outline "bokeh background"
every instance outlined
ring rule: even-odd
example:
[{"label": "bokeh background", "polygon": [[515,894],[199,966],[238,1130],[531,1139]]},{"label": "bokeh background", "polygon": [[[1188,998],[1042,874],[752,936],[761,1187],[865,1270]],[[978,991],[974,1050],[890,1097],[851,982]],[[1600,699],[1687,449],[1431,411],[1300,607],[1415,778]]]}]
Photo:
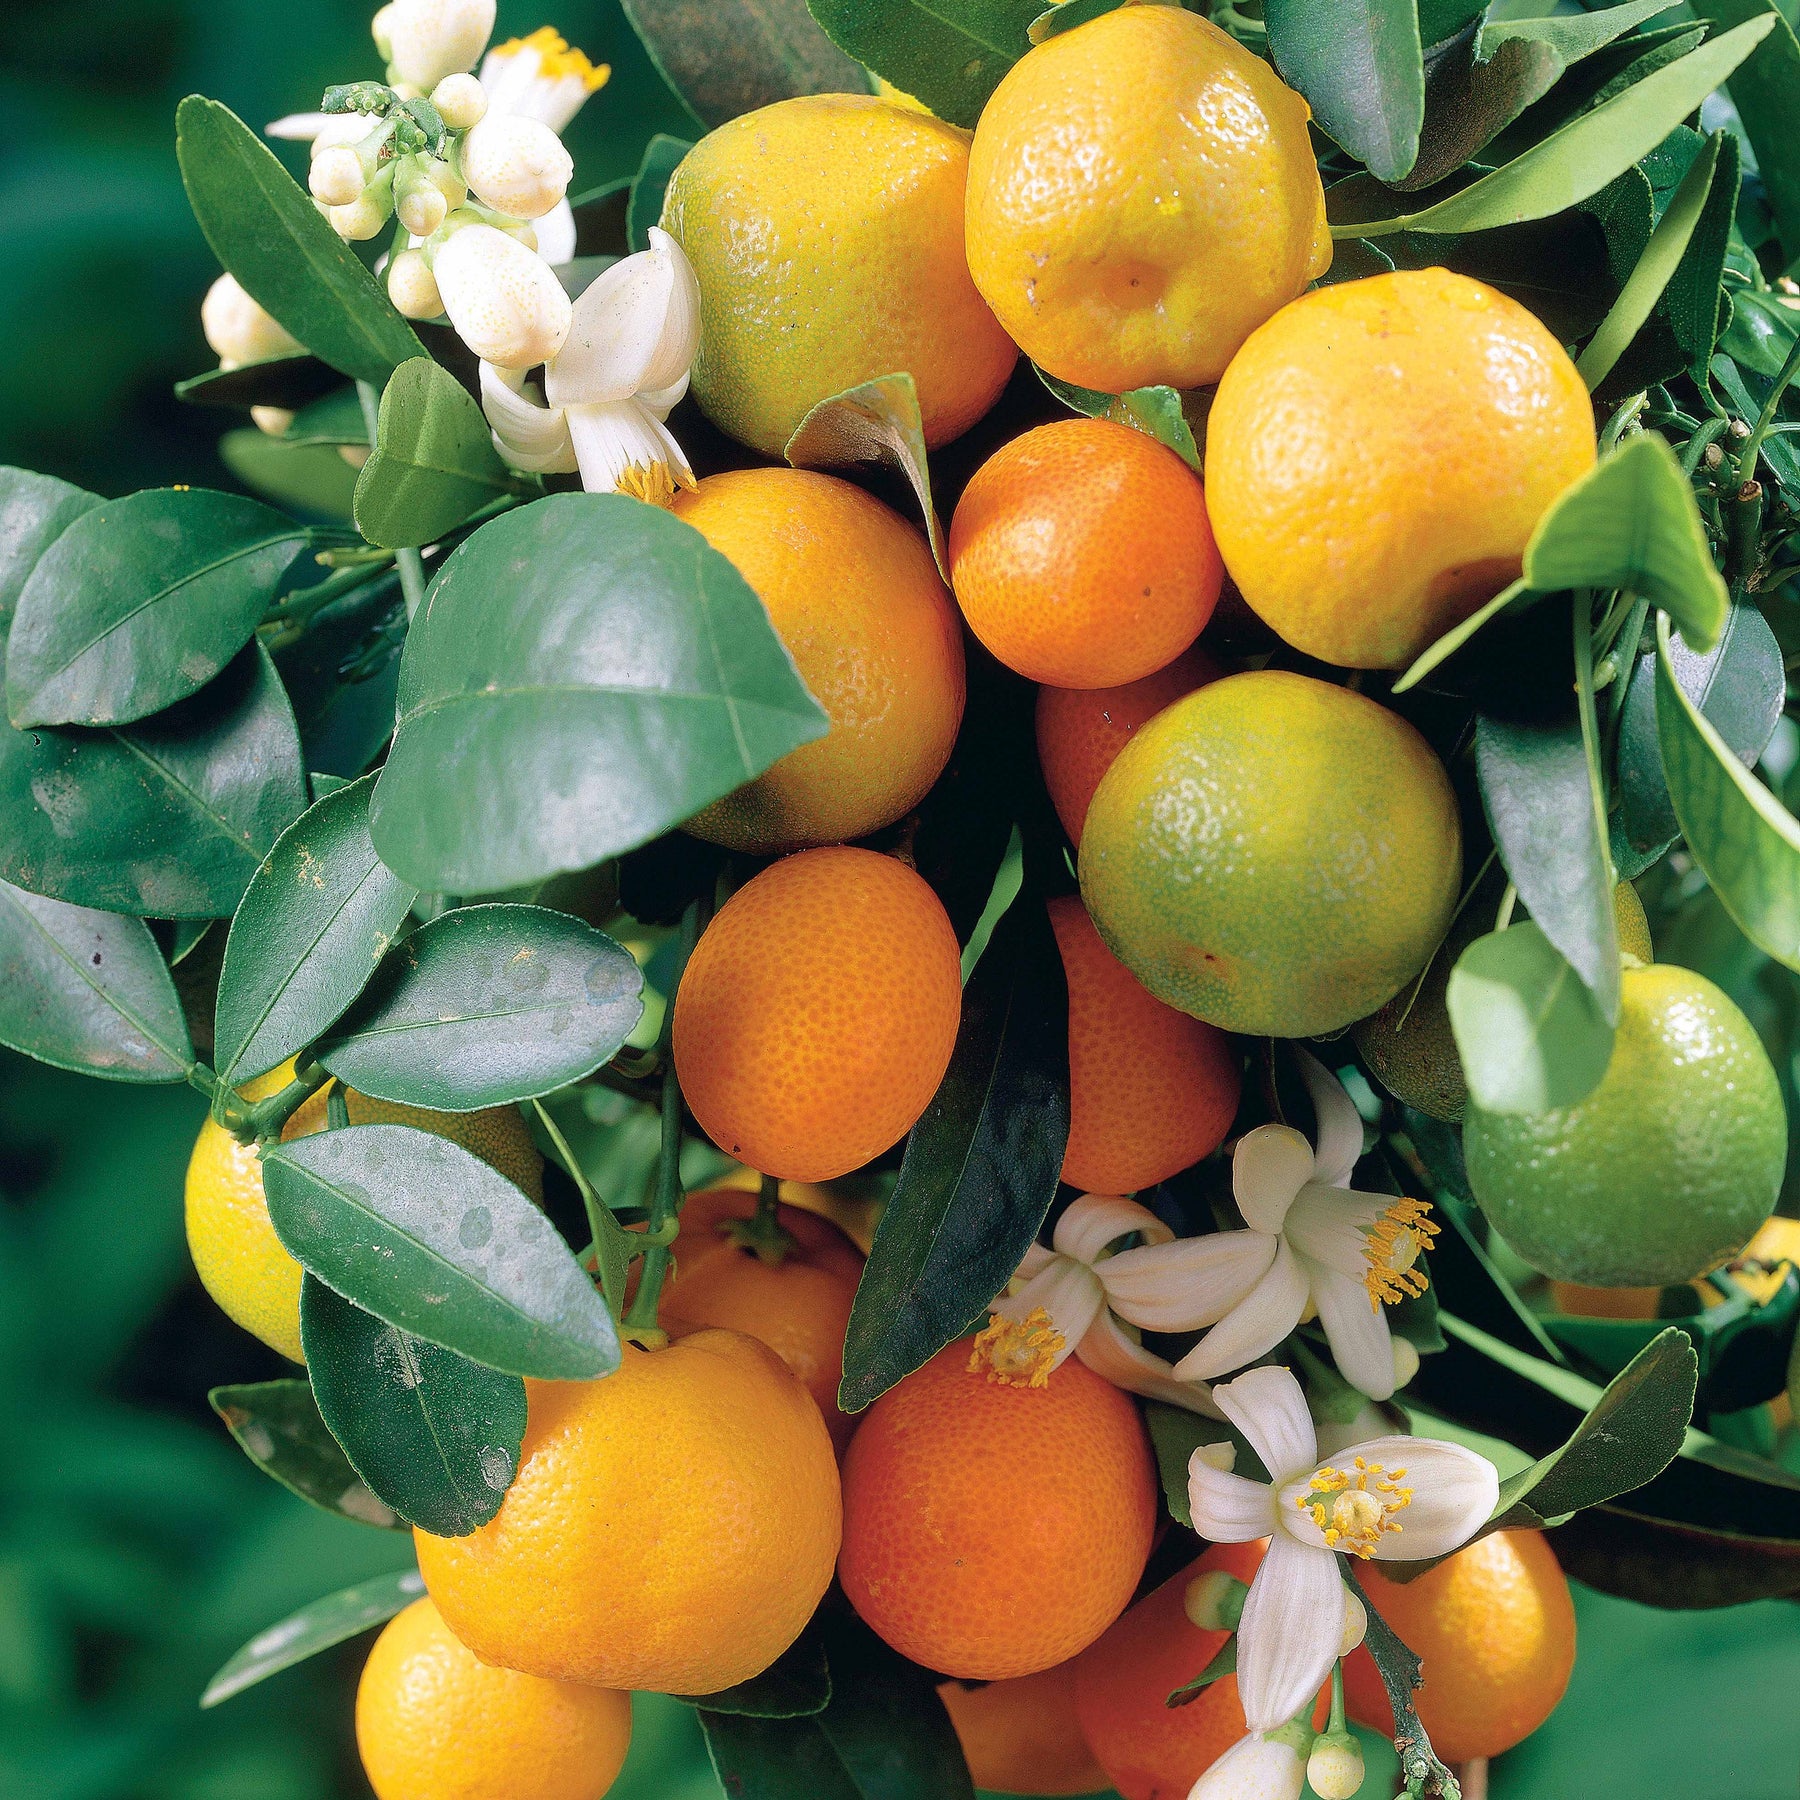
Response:
[{"label": "bokeh background", "polygon": [[[202,1715],[195,1700],[208,1675],[247,1637],[309,1599],[410,1560],[409,1541],[318,1513],[262,1477],[241,1457],[205,1403],[209,1386],[276,1377],[287,1367],[211,1308],[187,1264],[181,1221],[182,1172],[203,1105],[193,1093],[92,1083],[0,1053],[0,1796],[5,1800],[367,1800],[351,1737],[351,1697],[365,1642],[355,1642]],[[374,73],[366,0],[13,0],[0,25],[0,456],[109,494],[171,482],[236,486],[216,455],[223,416],[174,402],[171,384],[210,365],[196,309],[216,269],[187,208],[173,160],[173,106],[191,90],[221,98],[254,124],[314,104],[328,82]],[[1794,1800],[1800,1788],[1800,1611],[1785,1601],[1705,1614],[1664,1614],[1579,1591],[1580,1653],[1571,1694],[1547,1727],[1493,1768],[1495,1800]],[[652,132],[695,133],[611,0],[502,0],[500,33],[523,33],[549,20],[615,72],[570,134],[581,189],[630,173]],[[672,1701],[639,1702],[637,1740],[615,1800],[697,1800],[718,1795],[691,1715]],[[1392,1791],[1372,1758],[1369,1795]]]}]

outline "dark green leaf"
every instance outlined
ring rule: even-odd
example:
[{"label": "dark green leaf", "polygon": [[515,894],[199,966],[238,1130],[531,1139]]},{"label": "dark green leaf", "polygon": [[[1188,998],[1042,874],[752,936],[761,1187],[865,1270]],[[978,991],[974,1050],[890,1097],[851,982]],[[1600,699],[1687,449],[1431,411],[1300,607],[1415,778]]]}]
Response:
[{"label": "dark green leaf", "polygon": [[1460,1791],[1454,1777],[1432,1750],[1429,1737],[1414,1708],[1411,1694],[1422,1685],[1422,1663],[1384,1620],[1357,1579],[1351,1558],[1345,1557],[1340,1565],[1350,1586],[1363,1602],[1367,1626],[1365,1645],[1373,1659],[1391,1709],[1395,1727],[1394,1745],[1401,1759],[1401,1771],[1412,1793],[1454,1794]]},{"label": "dark green leaf", "polygon": [[0,639],[6,634],[21,592],[40,558],[76,520],[101,501],[98,496],[56,478],[8,466],[0,466]]},{"label": "dark green leaf", "polygon": [[391,1529],[402,1528],[397,1514],[365,1485],[324,1423],[307,1379],[291,1379],[211,1389],[208,1400],[252,1462],[299,1497],[327,1512],[368,1525]]},{"label": "dark green leaf", "polygon": [[219,103],[191,94],[177,110],[177,156],[194,213],[216,257],[250,295],[312,353],[350,377],[381,385],[401,362],[425,354],[422,344],[348,243],[340,239],[306,193],[242,121]]},{"label": "dark green leaf", "polygon": [[1758,50],[1731,78],[1731,96],[1756,156],[1763,186],[1775,217],[1786,261],[1800,260],[1800,150],[1794,142],[1794,120],[1800,113],[1800,47],[1790,22],[1770,0],[1695,0],[1694,13],[1730,28],[1765,18],[1775,22]]},{"label": "dark green leaf", "polygon": [[1662,1609],[1726,1608],[1800,1592],[1800,1545],[1789,1539],[1709,1529],[1666,1521],[1616,1503],[1582,1512],[1551,1533],[1551,1543],[1566,1574],[1603,1593]]},{"label": "dark green leaf", "polygon": [[358,389],[354,386],[339,386],[323,397],[296,410],[293,421],[282,437],[283,442],[296,445],[369,446],[370,440],[367,421]]},{"label": "dark green leaf", "polygon": [[451,555],[409,633],[401,669],[398,733],[375,793],[371,830],[389,865],[427,891],[494,892],[585,866],[647,842],[755,776],[798,745],[823,735],[829,721],[805,689],[755,593],[726,558],[672,514],[620,495],[569,494],[538,501],[482,526]]},{"label": "dark green leaf", "polygon": [[701,1708],[699,1715],[713,1769],[723,1793],[740,1800],[866,1800],[827,1739],[815,1717],[769,1718],[732,1713],[717,1713]]},{"label": "dark green leaf", "polygon": [[216,1009],[214,1062],[232,1088],[275,1066],[316,1040],[368,984],[418,895],[380,862],[369,839],[367,817],[373,775],[328,794],[283,833],[249,885],[226,941]]},{"label": "dark green leaf", "polygon": [[7,649],[7,704],[14,725],[76,724],[100,726],[132,723],[194,694],[242,649],[267,611],[283,575],[308,538],[305,529],[257,501],[204,489],[151,489],[86,510],[43,554],[20,594]]},{"label": "dark green leaf", "polygon": [[1135,0],[1054,0],[1051,4],[1034,19],[1028,29],[1028,40],[1033,46],[1117,9],[1122,5],[1135,3]]},{"label": "dark green leaf", "polygon": [[[1748,420],[1753,421],[1758,417],[1770,383],[1753,374],[1747,378],[1729,356],[1714,356],[1710,368],[1711,375],[1725,391],[1734,409]],[[1800,495],[1800,454],[1796,453],[1791,436],[1770,434],[1761,445],[1761,457],[1781,485]]]},{"label": "dark green leaf", "polygon": [[299,639],[276,651],[274,659],[291,697],[309,770],[344,778],[355,778],[371,765],[393,733],[400,656],[406,621],[397,573],[391,570],[315,614]]},{"label": "dark green leaf", "polygon": [[589,1379],[615,1370],[620,1354],[614,1324],[593,1284],[546,1216],[488,1163],[447,1139],[403,1125],[362,1125],[330,1130],[266,1148],[261,1166],[271,1219],[287,1250],[321,1280],[377,1317],[495,1369],[545,1379]]},{"label": "dark green leaf", "polygon": [[1478,0],[1418,0],[1418,12],[1421,41],[1428,49],[1440,45],[1481,16],[1486,7]]},{"label": "dark green leaf", "polygon": [[204,372],[174,384],[175,397],[189,404],[243,409],[266,405],[296,412],[341,389],[342,374],[309,353],[301,352]]},{"label": "dark green leaf", "polygon": [[562,911],[528,905],[496,904],[451,910],[427,924],[392,952],[369,989],[316,1052],[324,1066],[358,1092],[442,1111],[469,1111],[539,1096],[584,1077],[618,1051],[642,1014],[642,976],[633,957],[606,934]]},{"label": "dark green leaf", "polygon": [[1409,174],[1417,157],[1426,99],[1417,0],[1268,0],[1264,8],[1270,53],[1283,78],[1306,98],[1319,127],[1381,180],[1394,183]]},{"label": "dark green leaf", "polygon": [[797,1641],[761,1674],[731,1688],[703,1696],[673,1696],[686,1704],[704,1708],[709,1712],[778,1719],[808,1717],[821,1712],[831,1699],[832,1684],[817,1614]]},{"label": "dark green leaf", "polygon": [[1192,1528],[1189,1494],[1189,1468],[1193,1451],[1201,1445],[1230,1441],[1236,1450],[1235,1472],[1249,1479],[1263,1480],[1269,1478],[1254,1449],[1233,1426],[1156,1400],[1144,1404],[1144,1414],[1157,1463],[1166,1506],[1177,1523]]},{"label": "dark green leaf", "polygon": [[[1037,374],[1047,388],[1073,410],[1088,417],[1105,418],[1145,432],[1181,456],[1197,474],[1201,469],[1201,458],[1192,426],[1184,408],[1184,396],[1172,387],[1156,386],[1132,390],[1116,395],[1078,387],[1036,369]],[[1393,266],[1384,256],[1382,266]]]},{"label": "dark green leaf", "polygon": [[71,905],[0,882],[0,1042],[54,1065],[112,1079],[139,1082],[179,1081],[194,1058],[185,1021],[168,969],[147,926],[138,918]]},{"label": "dark green leaf", "polygon": [[221,462],[243,484],[276,503],[323,520],[347,524],[352,520],[357,472],[333,446],[292,444],[249,427],[226,433],[217,447]]},{"label": "dark green leaf", "polygon": [[1206,1688],[1227,1675],[1235,1674],[1237,1666],[1237,1637],[1235,1632],[1228,1636],[1218,1651],[1200,1673],[1182,1687],[1174,1690],[1166,1697],[1165,1705],[1173,1707],[1189,1704],[1197,1699]]},{"label": "dark green leaf", "polygon": [[[649,248],[648,230],[659,223],[667,188],[676,168],[694,145],[687,140],[658,132],[650,139],[630,188],[627,212],[627,237],[630,250],[638,253]],[[800,0],[790,0],[791,4],[800,6]]]}]

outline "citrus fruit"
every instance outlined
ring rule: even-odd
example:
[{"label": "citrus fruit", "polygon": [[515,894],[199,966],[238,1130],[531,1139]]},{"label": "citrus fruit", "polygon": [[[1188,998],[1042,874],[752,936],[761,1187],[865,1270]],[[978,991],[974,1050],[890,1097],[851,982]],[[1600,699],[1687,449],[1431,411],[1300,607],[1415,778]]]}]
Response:
[{"label": "citrus fruit", "polygon": [[1787,1130],[1778,1081],[1753,1027],[1731,1000],[1706,978],[1669,964],[1624,969],[1620,1015],[1610,1062],[1597,1088],[1576,1105],[1534,1115],[1489,1113],[1471,1102],[1464,1118],[1464,1141],[1470,1184],[1486,1215],[1522,1257],[1553,1278],[1597,1286],[1644,1286],[1680,1282],[1739,1253],[1775,1206],[1786,1162]]},{"label": "citrus fruit", "polygon": [[378,1800],[514,1800],[526,1775],[533,1800],[602,1800],[623,1766],[631,1735],[631,1702],[626,1693],[522,1674],[482,1663],[450,1632],[431,1599],[416,1600],[384,1627],[365,1664],[356,1696],[356,1735],[365,1772]]},{"label": "citrus fruit", "polygon": [[1061,1180],[1091,1193],[1127,1194],[1150,1187],[1208,1156],[1223,1140],[1236,1113],[1241,1083],[1240,1065],[1228,1038],[1220,1030],[1155,999],[1103,944],[1078,896],[1049,899],[1048,910],[1067,979],[1071,1108],[1070,1127]]},{"label": "citrus fruit", "polygon": [[1062,687],[1110,687],[1137,680],[1166,666],[1193,642],[1214,609],[1222,577],[1200,482],[1179,456],[1143,432],[1107,420],[1080,418],[1040,426],[1003,446],[975,472],[955,510],[948,540],[952,585],[971,630],[999,660],[1029,679]]},{"label": "citrus fruit", "polygon": [[901,1654],[944,1675],[991,1681],[1034,1673],[1066,1660],[1099,1635],[1129,1601],[1150,1549],[1158,1498],[1155,1473],[1140,1416],[1129,1397],[1071,1357],[1039,1388],[1000,1380],[988,1364],[971,1368],[972,1339],[947,1346],[881,1397],[868,1412],[851,1444],[844,1467],[845,1529],[839,1575],[846,1594],[865,1622]]},{"label": "citrus fruit", "polygon": [[[192,1260],[206,1290],[233,1321],[292,1361],[304,1362],[299,1325],[300,1265],[280,1242],[270,1221],[257,1151],[209,1118],[199,1130],[187,1169],[185,1193],[186,1232]],[[450,1139],[482,1157],[541,1204],[543,1162],[517,1109],[505,1106],[474,1113],[443,1113],[378,1101],[346,1089],[351,1123],[404,1123]],[[286,1141],[324,1128],[329,1083],[292,1114],[281,1135]],[[292,1060],[244,1085],[241,1097],[254,1102],[276,1093],[294,1078]]]},{"label": "citrus fruit", "polygon": [[1224,374],[1208,419],[1206,469],[1211,516],[1225,563],[1248,604],[1290,644],[1324,661],[1353,667],[1400,668],[1518,576],[1526,543],[1545,508],[1595,463],[1594,419],[1586,388],[1560,344],[1531,313],[1494,289],[1443,269],[1397,271],[1319,289],[1285,307],[1250,337]]},{"label": "citrus fruit", "polygon": [[877,376],[908,370],[915,380],[927,445],[935,447],[961,434],[990,408],[1009,378],[1018,352],[973,285],[964,252],[963,211],[970,135],[926,113],[869,95],[822,94],[784,100],[732,120],[706,135],[678,166],[667,192],[661,221],[694,265],[702,296],[700,346],[692,371],[692,391],[707,416],[734,438],[777,457],[815,403]]},{"label": "citrus fruit", "polygon": [[1089,808],[1079,858],[1082,895],[1104,942],[1157,998],[1230,1031],[1286,1038],[1336,1031],[1377,1008],[1423,967],[1449,924],[1459,890],[1460,826],[1450,782],[1424,739],[1406,721],[1358,693],[1286,671],[1258,671],[1226,677],[1172,704],[1134,734],[1101,781]]},{"label": "citrus fruit", "polygon": [[1103,688],[1040,687],[1036,703],[1036,735],[1040,767],[1051,799],[1071,843],[1078,847],[1089,804],[1102,776],[1132,733],[1172,702],[1221,676],[1224,672],[1204,650],[1195,645],[1163,668],[1132,683]]},{"label": "citrus fruit", "polygon": [[1183,390],[1216,381],[1248,334],[1329,266],[1331,254],[1322,190],[1307,130],[1308,107],[1265,63],[1208,22],[1174,8],[1131,6],[1071,29],[1027,52],[1004,78],[982,111],[970,156],[967,217],[968,259],[976,284],[1008,331],[1035,362],[1064,381],[1112,394],[1163,383]]},{"label": "citrus fruit", "polygon": [[675,497],[674,510],[731,560],[761,598],[799,673],[831,719],[828,735],[791,752],[762,775],[688,821],[688,831],[736,850],[763,853],[861,837],[899,819],[922,799],[948,760],[964,709],[964,659],[959,621],[922,533],[858,487],[828,475],[785,468],[745,470],[711,476]]},{"label": "citrus fruit", "polygon": [[[1493,928],[1493,906],[1484,904],[1485,885],[1464,905],[1421,982],[1408,981],[1386,1005],[1353,1028],[1355,1046],[1380,1081],[1400,1099],[1437,1119],[1460,1122],[1469,1097],[1446,1006],[1449,976],[1467,945]],[[1627,882],[1616,883],[1612,900],[1620,949],[1645,963],[1653,959],[1648,920],[1635,889]]]},{"label": "citrus fruit", "polygon": [[492,1521],[454,1540],[415,1531],[420,1570],[450,1629],[484,1661],[544,1677],[606,1687],[697,1694],[716,1692],[761,1672],[796,1639],[828,1585],[840,1538],[841,1504],[836,1462],[817,1405],[769,1347],[735,1332],[703,1329],[653,1352],[626,1345],[618,1372],[590,1383],[528,1382],[528,1422],[517,1475]]},{"label": "citrus fruit", "polygon": [[[1773,1215],[1761,1225],[1740,1254],[1724,1265],[1736,1286],[1748,1293],[1753,1302],[1765,1305],[1784,1284],[1787,1264],[1800,1265],[1800,1220]],[[1651,1319],[1659,1315],[1662,1287],[1604,1287],[1551,1280],[1548,1293],[1556,1312],[1596,1318]],[[1696,1276],[1687,1285],[1705,1308],[1724,1304],[1726,1297],[1714,1284]]]},{"label": "citrus fruit", "polygon": [[[1423,1686],[1414,1693],[1415,1707],[1438,1756],[1450,1764],[1499,1754],[1528,1736],[1548,1717],[1564,1693],[1574,1663],[1576,1621],[1567,1582],[1545,1536],[1536,1530],[1497,1531],[1456,1552],[1428,1572],[1405,1584],[1388,1578],[1377,1561],[1362,1561],[1356,1570],[1367,1600],[1423,1663]],[[1391,1711],[1369,1650],[1360,1646],[1344,1663],[1347,1712],[1358,1722],[1388,1735],[1394,1730]]]},{"label": "citrus fruit", "polygon": [[959,1738],[975,1787],[991,1792],[1052,1796],[1085,1795],[1104,1789],[1109,1783],[1081,1733],[1073,1707],[1073,1664],[1065,1662],[1042,1672],[972,1688],[946,1681],[937,1689]]},{"label": "citrus fruit", "polygon": [[684,1096],[701,1127],[725,1153],[764,1173],[802,1181],[824,1181],[861,1166],[905,1135],[930,1101],[948,1065],[961,1011],[960,952],[953,928],[934,892],[914,871],[890,857],[850,847],[809,850],[772,864],[735,893],[702,935],[677,990],[672,1051]]}]

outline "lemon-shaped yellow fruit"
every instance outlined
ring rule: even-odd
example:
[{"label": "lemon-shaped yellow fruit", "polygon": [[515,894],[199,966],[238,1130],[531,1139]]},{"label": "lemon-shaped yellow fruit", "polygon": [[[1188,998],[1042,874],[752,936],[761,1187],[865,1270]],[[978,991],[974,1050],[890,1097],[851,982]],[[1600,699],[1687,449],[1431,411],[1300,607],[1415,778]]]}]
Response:
[{"label": "lemon-shaped yellow fruit", "polygon": [[1255,1035],[1302,1037],[1338,1030],[1373,1010],[1423,967],[1450,922],[1458,891],[1461,834],[1451,784],[1425,740],[1401,717],[1357,693],[1297,674],[1262,670],[1222,679],[1175,702],[1136,732],[1107,771],[1089,807],[1079,853],[1081,891],[1095,923],[1111,950],[1157,998],[1225,1029]]},{"label": "lemon-shaped yellow fruit", "polygon": [[693,263],[702,295],[700,347],[692,372],[693,393],[708,417],[740,442],[777,457],[808,410],[820,400],[880,375],[909,371],[916,382],[927,444],[936,447],[965,431],[991,407],[1012,371],[1017,351],[976,290],[964,253],[963,214],[969,135],[920,110],[868,95],[815,95],[785,100],[734,119],[704,137],[680,164],[669,186],[662,221]]},{"label": "lemon-shaped yellow fruit", "polygon": [[1596,1090],[1574,1106],[1534,1115],[1489,1113],[1471,1102],[1464,1118],[1464,1143],[1471,1186],[1485,1213],[1519,1255],[1556,1280],[1606,1287],[1670,1285],[1717,1266],[1740,1251],[1772,1211],[1784,1172],[1787,1144],[1785,1114],[1777,1077],[1749,1020],[1719,988],[1691,970],[1660,964],[1623,971],[1620,1016],[1611,1059]]},{"label": "lemon-shaped yellow fruit", "polygon": [[1322,189],[1307,131],[1308,107],[1270,67],[1212,24],[1176,7],[1134,4],[1056,36],[1028,52],[1003,79],[982,112],[970,157],[967,215],[968,258],[976,285],[1013,338],[1043,368],[1066,382],[1114,393],[1157,383],[1185,389],[1216,381],[1247,336],[1329,266],[1331,254]]}]

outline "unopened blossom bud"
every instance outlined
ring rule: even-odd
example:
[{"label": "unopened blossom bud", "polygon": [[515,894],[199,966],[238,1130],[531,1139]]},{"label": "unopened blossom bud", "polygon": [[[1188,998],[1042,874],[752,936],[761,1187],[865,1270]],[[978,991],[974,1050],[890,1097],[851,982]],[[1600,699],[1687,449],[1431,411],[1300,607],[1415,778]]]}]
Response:
[{"label": "unopened blossom bud", "polygon": [[369,190],[351,204],[331,207],[327,215],[330,223],[339,236],[349,242],[367,241],[379,235],[391,215],[390,196],[388,190]]},{"label": "unopened blossom bud", "polygon": [[371,19],[371,34],[378,54],[385,63],[392,60],[392,42],[391,38],[392,18],[395,8],[393,4],[384,4]]},{"label": "unopened blossom bud", "polygon": [[507,369],[529,368],[556,355],[568,337],[572,321],[572,302],[546,263],[511,236],[488,225],[470,224],[459,229],[436,251],[432,266],[447,316],[468,348],[480,359]]},{"label": "unopened blossom bud", "polygon": [[338,145],[326,149],[312,159],[308,180],[311,193],[318,200],[331,207],[349,207],[360,198],[366,185],[366,175],[360,158],[349,145]]},{"label": "unopened blossom bud", "polygon": [[1194,1577],[1184,1591],[1184,1610],[1190,1622],[1199,1629],[1213,1631],[1236,1630],[1248,1592],[1248,1585],[1223,1570],[1211,1570]]},{"label": "unopened blossom bud", "polygon": [[487,96],[478,78],[470,72],[460,72],[445,77],[432,92],[431,98],[446,126],[454,130],[467,130],[481,121],[488,108]]},{"label": "unopened blossom bud", "polygon": [[295,415],[292,410],[271,406],[254,406],[249,410],[253,424],[266,435],[277,437],[284,436],[293,423]]},{"label": "unopened blossom bud", "polygon": [[423,254],[417,250],[406,250],[394,258],[388,270],[387,285],[390,300],[403,316],[414,319],[433,319],[442,315],[444,308],[437,281]]},{"label": "unopened blossom bud", "polygon": [[206,340],[225,368],[299,352],[303,346],[253,299],[229,273],[214,281],[201,306],[201,323]]},{"label": "unopened blossom bud", "polygon": [[395,176],[395,215],[410,234],[418,238],[428,237],[442,225],[450,209],[450,200],[441,186],[417,170],[411,160],[404,174]]},{"label": "unopened blossom bud", "polygon": [[[1250,1733],[1207,1768],[1190,1791],[1189,1800],[1299,1800],[1305,1782],[1305,1768],[1296,1739],[1296,1727],[1291,1725],[1267,1734]],[[1305,1739],[1311,1738],[1310,1728],[1304,1728]]]},{"label": "unopened blossom bud", "polygon": [[1350,1800],[1361,1790],[1364,1780],[1364,1760],[1360,1744],[1352,1732],[1326,1732],[1315,1739],[1306,1767],[1306,1778],[1321,1800]]},{"label": "unopened blossom bud", "polygon": [[1396,1389],[1405,1388],[1416,1375],[1420,1366],[1419,1352],[1411,1342],[1396,1335],[1392,1340],[1392,1350]]},{"label": "unopened blossom bud", "polygon": [[548,213],[563,199],[573,174],[573,160],[553,130],[535,120],[503,115],[489,115],[470,130],[462,148],[461,169],[471,191],[488,207],[516,218],[533,219]]},{"label": "unopened blossom bud", "polygon": [[497,0],[395,0],[382,11],[387,42],[390,79],[429,93],[448,75],[472,70],[494,30]]},{"label": "unopened blossom bud", "polygon": [[1367,1630],[1367,1613],[1363,1602],[1355,1593],[1346,1590],[1344,1626],[1338,1654],[1340,1658],[1349,1656],[1364,1640]]}]

